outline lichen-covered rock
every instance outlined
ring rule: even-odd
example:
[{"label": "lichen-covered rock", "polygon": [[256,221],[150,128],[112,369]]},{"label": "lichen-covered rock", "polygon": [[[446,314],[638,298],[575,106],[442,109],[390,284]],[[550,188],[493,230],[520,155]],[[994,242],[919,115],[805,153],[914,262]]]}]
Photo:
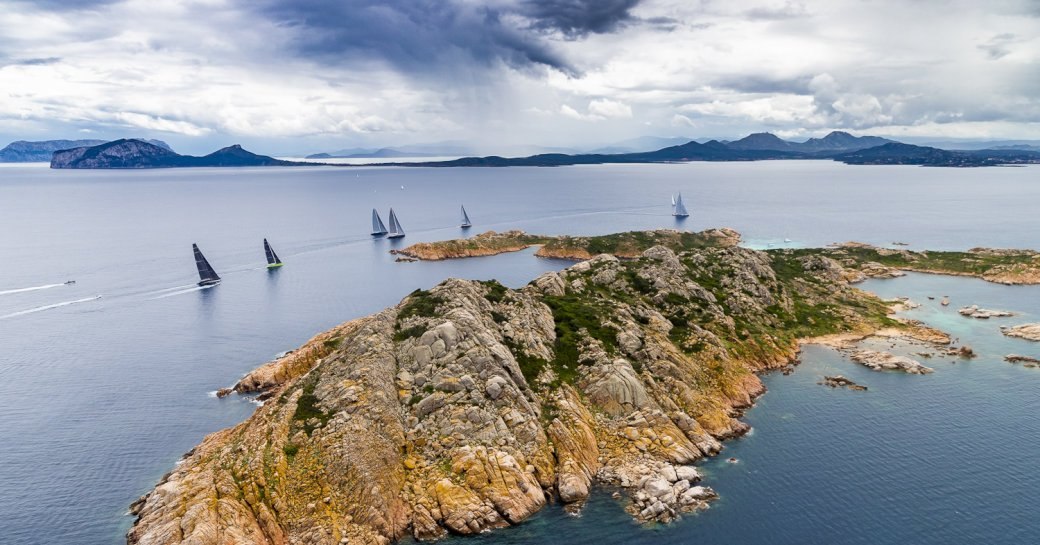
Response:
[{"label": "lichen-covered rock", "polygon": [[130,544],[171,545],[386,543],[410,535],[421,540],[477,532],[518,523],[542,508],[552,496],[579,507],[598,481],[624,487],[630,495],[629,512],[639,520],[669,521],[683,512],[706,508],[715,495],[689,463],[718,453],[724,440],[749,430],[738,417],[764,389],[755,372],[786,366],[796,353],[799,338],[887,326],[885,303],[848,285],[841,265],[828,258],[789,257],[732,246],[733,234],[719,230],[712,245],[671,232],[617,239],[618,248],[634,248],[645,241],[668,242],[636,253],[628,260],[605,255],[541,277],[519,291],[494,283],[450,279],[428,291],[416,291],[394,308],[336,327],[297,350],[248,374],[236,387],[237,392],[263,391],[268,400],[245,423],[209,436],[151,492],[132,507],[137,520],[127,537]]}]

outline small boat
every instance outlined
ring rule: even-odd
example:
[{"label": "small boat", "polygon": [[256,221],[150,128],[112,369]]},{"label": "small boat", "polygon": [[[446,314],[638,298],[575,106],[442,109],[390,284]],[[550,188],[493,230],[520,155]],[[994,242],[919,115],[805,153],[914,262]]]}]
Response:
[{"label": "small boat", "polygon": [[673,198],[673,213],[672,215],[678,218],[684,218],[690,216],[683,202],[681,192],[676,196],[678,197]]},{"label": "small boat", "polygon": [[391,207],[389,214],[389,231],[387,235],[389,239],[401,238],[405,236],[403,229],[400,224],[395,213]]},{"label": "small boat", "polygon": [[464,207],[465,206],[461,206],[462,221],[460,227],[463,229],[471,228],[472,224],[468,215]]},{"label": "small boat", "polygon": [[193,243],[193,250],[200,278],[198,285],[201,286],[206,286],[215,285],[219,283],[221,279],[216,273],[199,249],[197,245]]},{"label": "small boat", "polygon": [[387,230],[376,209],[372,209],[372,229],[371,236],[382,236],[387,234]]},{"label": "small boat", "polygon": [[268,242],[265,237],[264,241],[264,248],[268,265],[267,266],[268,269],[274,269],[283,266],[283,262],[281,261]]},{"label": "small boat", "polygon": [[72,285],[76,283],[76,281],[74,280],[69,280],[63,283],[66,285]]}]

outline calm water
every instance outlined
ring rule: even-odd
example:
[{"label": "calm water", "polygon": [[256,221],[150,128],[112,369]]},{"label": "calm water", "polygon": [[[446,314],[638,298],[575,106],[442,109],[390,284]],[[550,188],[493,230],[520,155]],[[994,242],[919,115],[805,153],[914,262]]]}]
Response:
[{"label": "calm water", "polygon": [[[409,235],[402,244],[455,237],[458,205],[464,203],[475,223],[474,232],[518,228],[541,233],[595,234],[678,225],[669,215],[668,195],[681,189],[693,215],[681,228],[729,226],[740,230],[751,245],[816,245],[852,239],[881,244],[904,240],[916,247],[957,248],[980,246],[1038,247],[1038,168],[930,169],[907,167],[853,167],[823,162],[601,166],[546,169],[207,169],[131,172],[72,172],[20,166],[0,170],[0,325],[0,544],[116,544],[131,522],[125,509],[206,434],[246,419],[255,406],[239,398],[216,400],[211,393],[282,350],[293,348],[323,328],[395,304],[404,294],[451,276],[497,278],[514,287],[565,263],[536,259],[525,253],[442,263],[393,263],[390,242],[369,240],[369,209],[394,207]],[[677,524],[649,530],[633,526],[614,501],[602,494],[576,519],[551,508],[520,528],[477,539],[497,543],[541,543],[565,536],[571,542],[882,543],[1021,542],[1040,533],[1029,492],[1040,485],[1040,472],[1030,463],[1040,444],[1036,417],[1040,371],[1002,363],[1005,352],[1036,354],[1038,347],[999,336],[998,324],[1040,319],[1036,314],[978,323],[931,304],[912,313],[970,342],[982,356],[967,364],[933,360],[935,375],[915,377],[867,372],[828,349],[808,349],[798,373],[766,378],[771,390],[746,417],[756,431],[727,449],[741,464],[707,463],[707,480],[723,497],[711,510]],[[868,286],[886,295],[951,295],[955,305],[973,304],[1039,314],[1040,288],[995,286],[975,280],[918,275]],[[190,243],[197,242],[225,281],[215,289],[195,291]],[[869,393],[834,391],[814,384],[820,375],[837,371],[870,386]],[[262,238],[267,236],[287,265],[273,274],[263,269]]]}]

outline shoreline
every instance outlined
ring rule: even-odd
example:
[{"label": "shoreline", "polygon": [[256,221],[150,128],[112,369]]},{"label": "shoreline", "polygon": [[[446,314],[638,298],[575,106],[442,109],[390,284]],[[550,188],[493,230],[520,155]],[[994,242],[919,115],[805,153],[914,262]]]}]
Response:
[{"label": "shoreline", "polygon": [[[913,321],[893,321],[894,304],[850,286],[840,265],[821,255],[773,254],[734,246],[704,245],[680,254],[656,244],[631,261],[601,254],[558,273],[546,273],[517,291],[493,282],[447,280],[428,292],[418,290],[396,306],[320,333],[299,348],[248,373],[233,388],[236,393],[260,393],[267,401],[240,425],[210,435],[167,478],[134,505],[129,543],[180,543],[152,540],[166,524],[184,525],[182,501],[211,494],[211,483],[222,481],[225,468],[246,464],[233,480],[253,513],[231,511],[228,527],[288,537],[285,527],[329,528],[345,538],[384,543],[408,533],[425,540],[448,532],[466,534],[512,525],[541,510],[549,495],[578,509],[593,488],[619,486],[631,496],[626,511],[640,522],[673,520],[682,512],[704,509],[717,495],[708,487],[693,484],[701,479],[690,463],[719,454],[726,440],[746,434],[750,426],[738,420],[766,391],[759,375],[796,366],[801,345],[818,344],[845,349],[871,335],[950,345],[949,336]],[[851,312],[824,319],[783,317],[794,337],[773,337],[766,303],[789,288],[821,304],[835,298]],[[697,327],[679,326],[671,314],[685,315],[693,300],[709,301],[749,292],[751,321],[735,329],[724,307],[713,306]],[[342,460],[334,445],[351,445],[349,463],[366,468],[363,473],[326,474]],[[691,388],[715,356],[724,358],[715,378],[721,385]],[[740,283],[728,287],[717,280],[731,275],[725,267],[738,267]],[[307,483],[315,470],[330,484],[313,492]],[[350,513],[347,523],[326,523],[326,513]],[[469,475],[487,475],[490,483],[473,489]],[[387,505],[382,514],[363,511],[364,505]],[[505,427],[490,426],[494,418],[505,418]],[[255,486],[265,491],[262,497],[250,497]],[[718,335],[735,335],[727,346]],[[265,452],[262,463],[249,453]]]}]

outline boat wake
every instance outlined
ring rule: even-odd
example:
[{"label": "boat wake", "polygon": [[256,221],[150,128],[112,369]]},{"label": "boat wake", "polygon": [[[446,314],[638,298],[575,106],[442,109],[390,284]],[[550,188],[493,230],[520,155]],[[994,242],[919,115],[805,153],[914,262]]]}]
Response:
[{"label": "boat wake", "polygon": [[25,315],[75,304],[93,301],[101,298],[101,294],[96,296],[48,305],[38,307],[1,316],[0,319],[5,319]]},{"label": "boat wake", "polygon": [[139,295],[146,296],[164,294],[171,292],[180,290],[184,290],[188,288],[196,287],[196,284],[192,283],[158,290],[146,292]]},{"label": "boat wake", "polygon": [[179,291],[173,291],[154,297],[153,297],[148,300],[153,300],[162,299],[175,296],[204,290],[214,288],[215,284],[210,285],[200,286],[194,286],[190,288],[186,289],[182,289]]},{"label": "boat wake", "polygon": [[56,284],[52,284],[16,289],[6,290],[0,291],[0,295],[5,295],[35,291],[48,289],[52,288],[59,287],[67,285],[63,283],[58,283]]}]

